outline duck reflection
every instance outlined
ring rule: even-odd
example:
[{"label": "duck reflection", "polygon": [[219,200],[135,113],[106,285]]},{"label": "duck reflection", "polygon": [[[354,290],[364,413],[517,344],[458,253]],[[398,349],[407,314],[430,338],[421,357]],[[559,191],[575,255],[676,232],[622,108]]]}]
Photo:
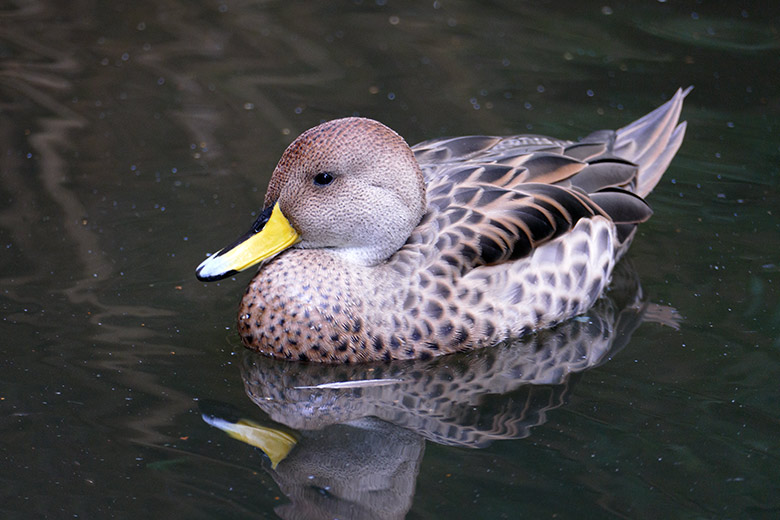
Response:
[{"label": "duck reflection", "polygon": [[282,362],[246,351],[240,368],[248,396],[272,419],[265,424],[227,418],[223,414],[204,410],[204,420],[243,441],[261,448],[269,457],[271,475],[291,502],[275,510],[283,518],[403,518],[411,506],[425,440],[452,446],[483,448],[495,440],[524,438],[545,421],[548,412],[564,404],[580,373],[604,363],[626,346],[637,327],[648,320],[677,328],[679,318],[672,308],[645,302],[635,270],[624,260],[615,271],[611,290],[588,313],[548,330],[491,348],[424,361],[408,361],[380,364],[327,366]]}]

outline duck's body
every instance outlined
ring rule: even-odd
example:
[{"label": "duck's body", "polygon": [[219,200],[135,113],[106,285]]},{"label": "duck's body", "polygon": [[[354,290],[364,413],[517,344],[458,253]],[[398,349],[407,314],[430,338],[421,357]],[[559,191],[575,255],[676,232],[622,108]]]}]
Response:
[{"label": "duck's body", "polygon": [[645,117],[618,131],[600,131],[576,143],[538,136],[491,137],[477,136],[429,141],[409,148],[395,132],[372,120],[352,118],[327,122],[303,134],[287,149],[272,177],[263,214],[241,241],[207,259],[198,269],[199,279],[217,279],[266,259],[247,289],[239,310],[238,329],[246,347],[280,358],[338,363],[427,357],[491,345],[508,338],[549,326],[586,311],[605,290],[615,263],[627,249],[637,224],[652,214],[643,199],[657,183],[682,142],[686,123],[677,123],[685,92],[679,91],[672,100]]}]

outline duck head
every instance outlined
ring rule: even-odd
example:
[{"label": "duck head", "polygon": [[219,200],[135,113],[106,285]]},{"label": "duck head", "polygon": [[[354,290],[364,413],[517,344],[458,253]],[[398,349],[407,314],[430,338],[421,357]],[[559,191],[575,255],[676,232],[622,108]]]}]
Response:
[{"label": "duck head", "polygon": [[213,254],[197,267],[197,278],[204,281],[219,280],[270,258],[289,248],[326,249],[350,262],[368,266],[378,264],[389,257],[403,245],[423,216],[426,206],[425,186],[420,168],[406,142],[395,132],[379,122],[362,118],[344,118],[324,123],[303,133],[286,149],[272,175],[265,198],[264,209],[250,230],[232,244]]}]

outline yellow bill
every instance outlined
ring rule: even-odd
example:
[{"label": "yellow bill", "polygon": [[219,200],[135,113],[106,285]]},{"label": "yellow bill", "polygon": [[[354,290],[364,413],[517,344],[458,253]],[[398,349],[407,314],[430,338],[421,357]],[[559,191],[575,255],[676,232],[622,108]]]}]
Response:
[{"label": "yellow bill", "polygon": [[262,212],[249,231],[232,244],[212,255],[200,264],[196,271],[197,278],[202,281],[211,281],[220,280],[270,258],[300,241],[300,237],[280,210],[278,203]]},{"label": "yellow bill", "polygon": [[251,420],[243,419],[234,422],[215,417],[202,415],[205,422],[226,432],[230,437],[261,449],[269,458],[272,464],[272,469],[276,469],[277,465],[284,460],[297,443],[297,436],[284,430],[259,425]]}]

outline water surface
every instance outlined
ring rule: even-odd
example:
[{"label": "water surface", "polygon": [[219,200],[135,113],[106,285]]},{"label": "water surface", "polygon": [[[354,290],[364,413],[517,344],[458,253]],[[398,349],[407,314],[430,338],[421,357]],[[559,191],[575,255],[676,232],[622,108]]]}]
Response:
[{"label": "water surface", "polygon": [[[411,2],[39,2],[5,2],[0,8],[0,244],[1,410],[2,512],[4,517],[104,518],[148,516],[178,518],[440,518],[776,518],[780,513],[780,359],[779,106],[775,75],[780,63],[779,12],[757,6],[642,4]],[[683,110],[690,127],[680,153],[649,200],[655,212],[633,243],[621,290],[590,317],[522,344],[420,365],[383,365],[364,372],[273,363],[244,352],[234,329],[236,306],[250,273],[207,286],[194,280],[194,266],[249,226],[260,208],[265,185],[282,150],[299,133],[325,119],[355,114],[380,119],[413,142],[444,135],[538,133],[574,139],[598,128],[617,128],[659,105],[680,86],[695,85]],[[230,425],[240,417],[296,436],[298,444],[275,468],[263,452],[209,424]],[[636,314],[636,303],[674,307],[684,318],[677,329]],[[401,381],[359,389],[300,389],[329,381],[368,376]]]}]

